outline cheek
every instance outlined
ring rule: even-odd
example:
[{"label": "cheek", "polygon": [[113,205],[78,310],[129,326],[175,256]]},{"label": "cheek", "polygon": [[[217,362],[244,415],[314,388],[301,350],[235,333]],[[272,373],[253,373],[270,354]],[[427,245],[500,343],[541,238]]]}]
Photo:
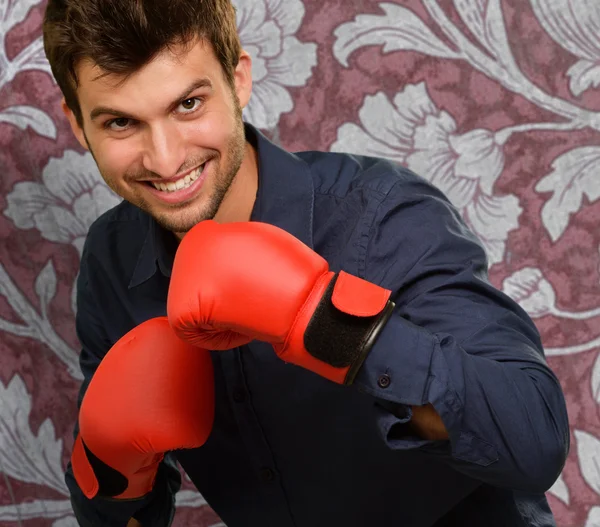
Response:
[{"label": "cheek", "polygon": [[234,123],[229,115],[222,112],[206,112],[202,117],[187,126],[184,135],[186,141],[190,144],[204,148],[220,151],[224,151],[231,135],[234,129]]},{"label": "cheek", "polygon": [[139,156],[139,145],[135,145],[133,141],[123,140],[107,142],[101,145],[98,154],[98,164],[103,175],[106,179],[110,179],[113,185],[122,186],[124,183],[124,177],[126,173],[135,173],[135,163]]}]

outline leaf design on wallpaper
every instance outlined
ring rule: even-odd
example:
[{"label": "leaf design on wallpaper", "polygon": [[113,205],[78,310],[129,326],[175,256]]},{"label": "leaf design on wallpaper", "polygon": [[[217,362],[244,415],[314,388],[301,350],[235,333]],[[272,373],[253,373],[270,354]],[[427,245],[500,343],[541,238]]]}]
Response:
[{"label": "leaf design on wallpaper", "polygon": [[600,85],[600,61],[594,62],[582,59],[569,68],[567,75],[570,79],[569,87],[571,91],[575,96],[579,96],[585,91],[591,88],[598,88]]},{"label": "leaf design on wallpaper", "polygon": [[585,481],[596,493],[600,494],[600,440],[594,436],[586,432],[579,430],[574,430],[577,447],[577,456],[579,460],[579,466],[582,476]]},{"label": "leaf design on wallpaper", "polygon": [[43,269],[41,279],[38,275],[35,286],[36,292],[39,296],[41,305],[41,316],[13,280],[0,262],[0,296],[4,297],[10,306],[23,323],[16,323],[0,317],[0,330],[21,337],[34,339],[46,345],[67,367],[70,375],[77,379],[82,378],[78,360],[78,353],[74,350],[57,334],[52,322],[48,319],[45,302],[49,302],[54,293],[56,285],[52,282],[56,279],[55,271],[50,260]]},{"label": "leaf design on wallpaper", "polygon": [[306,9],[302,0],[232,0],[236,10],[238,31],[243,47],[252,57],[253,91],[249,104],[244,108],[244,116],[246,120],[261,129],[272,129],[276,127],[282,114],[292,111],[294,107],[294,101],[288,88],[305,86],[312,74],[317,62],[317,44],[313,42],[302,42],[296,36],[305,16]]},{"label": "leaf design on wallpaper", "polygon": [[0,111],[0,123],[4,122],[16,126],[22,130],[26,130],[27,127],[31,127],[38,134],[47,138],[56,139],[57,135],[57,130],[54,122],[47,113],[37,108],[30,106],[11,106]]},{"label": "leaf design on wallpaper", "polygon": [[[18,504],[0,506],[0,522],[16,522],[39,518],[54,519],[61,519],[68,518],[73,512],[70,500],[56,500],[46,499],[44,500],[32,500]],[[67,495],[66,485],[63,494]]]},{"label": "leaf design on wallpaper", "polygon": [[[47,499],[45,500],[33,500],[24,502],[19,504],[15,504],[0,506],[0,521],[2,525],[8,522],[15,522],[29,520],[33,520],[38,518],[51,519],[57,519],[51,527],[77,527],[77,523],[75,519],[72,515],[72,507],[69,500],[55,500]],[[191,490],[181,490],[176,495],[176,504],[178,509],[183,508],[200,508],[208,504],[199,492]],[[69,495],[65,485],[63,489],[57,489],[62,494]],[[224,523],[218,522],[210,527],[225,527]]]},{"label": "leaf design on wallpaper", "polygon": [[0,24],[4,31],[0,30],[0,34],[3,36],[11,28],[25,19],[31,8],[41,3],[40,0],[0,0]]},{"label": "leaf design on wallpaper", "polygon": [[395,4],[387,3],[382,3],[378,6],[384,11],[385,15],[360,14],[355,17],[354,21],[342,24],[333,31],[336,38],[333,48],[334,55],[343,66],[348,67],[348,58],[357,49],[364,46],[383,45],[383,53],[401,50],[411,50],[442,58],[458,58],[458,54],[453,51],[428,28],[422,20],[409,9]]},{"label": "leaf design on wallpaper", "polygon": [[519,198],[514,195],[501,196],[489,195],[479,191],[461,212],[464,219],[469,226],[476,234],[485,247],[490,265],[503,261],[508,233],[519,228],[519,218],[523,210],[519,202]]},{"label": "leaf design on wallpaper", "polygon": [[47,72],[48,74],[52,74],[50,65],[46,57],[43,45],[43,38],[39,37],[17,55],[13,61],[12,68],[17,71],[36,70],[41,70]]},{"label": "leaf design on wallpaper", "polygon": [[595,506],[590,509],[585,525],[585,527],[600,527],[600,507]]},{"label": "leaf design on wallpaper", "polygon": [[597,355],[593,368],[590,382],[591,386],[591,390],[594,400],[600,405],[600,354]]},{"label": "leaf design on wallpaper", "polygon": [[547,315],[553,315],[562,318],[577,320],[584,320],[600,316],[600,307],[593,309],[575,312],[558,309],[556,305],[556,294],[552,285],[539,268],[526,267],[517,271],[510,276],[504,279],[502,286],[504,292],[519,304],[533,319]]},{"label": "leaf design on wallpaper", "polygon": [[569,490],[563,478],[562,473],[557,480],[553,485],[547,492],[552,495],[553,495],[567,505],[570,505],[570,495]]},{"label": "leaf design on wallpaper", "polygon": [[584,195],[592,202],[600,198],[600,179],[598,175],[600,168],[600,147],[588,146],[574,149],[558,157],[552,164],[552,172],[540,180],[534,189],[538,192],[553,192],[552,198],[542,208],[542,220],[553,241],[557,241],[568,227],[571,215],[579,211],[582,205]]},{"label": "leaf design on wallpaper", "polygon": [[[0,89],[13,80],[20,71],[31,70],[41,70],[51,75],[51,68],[45,56],[42,37],[37,38],[23,49],[19,53],[14,59],[9,59],[6,53],[5,44],[5,40],[6,36],[13,27],[26,19],[31,9],[40,3],[40,0],[0,0]],[[34,130],[39,131],[34,125]]]},{"label": "leaf design on wallpaper", "polygon": [[52,527],[79,527],[79,524],[76,519],[72,516],[68,516],[55,521],[52,525]]},{"label": "leaf design on wallpaper", "polygon": [[16,183],[11,192],[6,195],[7,206],[3,213],[20,229],[37,228],[43,238],[53,242],[73,244],[81,255],[86,237],[90,227],[103,213],[119,204],[123,200],[109,188],[104,181],[90,152],[81,153],[71,150],[63,150],[61,158],[50,158],[42,173],[41,182],[23,181]]},{"label": "leaf design on wallpaper", "polygon": [[403,164],[441,189],[461,213],[467,223],[484,245],[491,265],[500,262],[504,256],[508,232],[519,227],[519,217],[522,211],[518,197],[514,195],[495,195],[494,184],[503,172],[505,161],[503,147],[498,141],[495,133],[485,129],[475,129],[460,134],[456,121],[450,113],[437,107],[428,92],[424,82],[417,84],[408,84],[390,100],[387,94],[380,92],[374,95],[366,95],[362,106],[359,110],[360,123],[343,123],[338,130],[337,141],[329,148],[335,152],[347,152],[388,158]]},{"label": "leaf design on wallpaper", "polygon": [[517,68],[513,58],[508,39],[501,3],[497,0],[454,0],[454,4],[457,11],[465,24],[478,40],[492,56],[498,59],[501,63],[513,68]]},{"label": "leaf design on wallpaper", "polygon": [[493,47],[489,41],[487,23],[489,17],[487,8],[488,0],[453,0],[454,6],[456,10],[465,24],[481,44],[489,51],[493,54]]},{"label": "leaf design on wallpaper", "polygon": [[540,23],[556,43],[580,59],[568,70],[567,74],[570,78],[570,88],[572,93],[578,96],[591,87],[600,87],[600,5],[597,1],[581,0],[530,0],[534,11]]},{"label": "leaf design on wallpaper", "polygon": [[514,300],[533,318],[541,317],[552,312],[555,302],[555,292],[551,285],[544,277],[540,269],[529,267],[525,267],[505,279],[502,285],[503,292],[509,296]]},{"label": "leaf design on wallpaper", "polygon": [[39,274],[35,281],[35,290],[40,302],[40,306],[43,317],[47,319],[47,309],[51,301],[55,297],[57,286],[57,278],[52,261],[53,260],[49,260],[46,265]]},{"label": "leaf design on wallpaper", "polygon": [[176,507],[185,507],[198,508],[207,505],[207,502],[199,492],[191,490],[180,490],[176,495]]},{"label": "leaf design on wallpaper", "polygon": [[29,418],[31,410],[31,397],[21,377],[17,373],[5,388],[0,380],[0,464],[8,476],[23,482],[45,485],[65,495],[66,485],[63,480],[62,455],[62,439],[57,439],[53,423],[50,419],[46,419],[40,426],[36,435],[29,425]]}]

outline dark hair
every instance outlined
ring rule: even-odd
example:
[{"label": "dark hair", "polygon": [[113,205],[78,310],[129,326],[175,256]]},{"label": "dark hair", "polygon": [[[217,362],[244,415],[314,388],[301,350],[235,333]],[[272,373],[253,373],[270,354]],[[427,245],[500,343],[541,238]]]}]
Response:
[{"label": "dark hair", "polygon": [[84,59],[89,60],[105,73],[127,76],[139,70],[164,49],[177,45],[186,45],[198,38],[210,43],[230,86],[234,87],[234,74],[241,52],[241,46],[237,30],[235,10],[230,0],[48,0],[43,25],[44,48],[55,79],[65,98],[66,103],[76,117],[78,123],[82,127],[82,115],[76,92],[78,84],[76,69],[79,62]]}]

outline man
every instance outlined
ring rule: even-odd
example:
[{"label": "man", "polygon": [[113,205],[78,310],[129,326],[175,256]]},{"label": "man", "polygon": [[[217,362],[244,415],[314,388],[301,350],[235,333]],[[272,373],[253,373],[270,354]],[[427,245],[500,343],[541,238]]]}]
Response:
[{"label": "man", "polygon": [[[555,525],[544,492],[555,482],[565,462],[570,434],[561,385],[545,362],[539,335],[525,311],[488,283],[485,252],[440,191],[406,169],[380,159],[318,152],[286,153],[241,119],[251,94],[251,57],[240,48],[233,9],[228,0],[49,0],[44,27],[45,50],[64,97],[63,109],[80,144],[91,151],[104,179],[125,201],[95,222],[86,241],[78,286],[77,332],[82,344],[81,365],[84,376],[74,452],[65,476],[80,525],[125,526],[132,517],[145,527],[170,525],[180,481],[174,457],[228,527],[398,525],[415,527]],[[210,349],[212,364],[192,358]]]}]

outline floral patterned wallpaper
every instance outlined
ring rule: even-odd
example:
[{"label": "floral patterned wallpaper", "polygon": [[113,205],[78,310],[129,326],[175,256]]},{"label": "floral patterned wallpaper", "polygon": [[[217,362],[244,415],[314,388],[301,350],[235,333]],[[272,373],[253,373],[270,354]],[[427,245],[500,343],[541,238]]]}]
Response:
[{"label": "floral patterned wallpaper", "polygon": [[[319,149],[382,156],[402,163],[433,182],[448,195],[489,252],[491,281],[524,306],[541,330],[549,363],[559,376],[567,397],[572,429],[572,450],[562,475],[547,494],[560,527],[600,527],[600,135],[600,3],[593,0],[398,0],[394,2],[334,0],[235,0],[242,43],[253,58],[254,94],[244,117],[288,150]],[[77,145],[60,110],[60,93],[53,80],[42,48],[41,27],[45,4],[36,0],[0,0],[0,525],[75,527],[62,471],[70,454],[76,395],[81,378],[74,326],[74,287],[82,247],[89,226],[103,212],[120,201],[102,182],[92,157]],[[187,481],[179,495],[175,525],[223,526],[199,493]]]}]

